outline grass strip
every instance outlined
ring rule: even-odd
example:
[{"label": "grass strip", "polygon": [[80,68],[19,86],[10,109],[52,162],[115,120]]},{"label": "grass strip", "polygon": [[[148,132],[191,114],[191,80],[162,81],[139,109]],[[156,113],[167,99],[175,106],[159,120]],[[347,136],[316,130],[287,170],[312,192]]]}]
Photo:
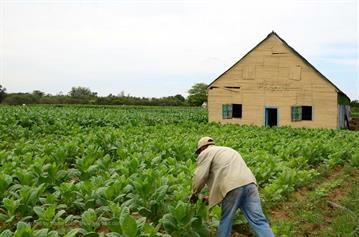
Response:
[{"label": "grass strip", "polygon": [[[310,191],[301,194],[299,199],[290,200],[290,202],[281,206],[282,207],[286,206],[290,208],[282,212],[277,212],[271,217],[273,230],[276,236],[359,236],[354,231],[358,225],[359,207],[359,169],[346,165],[338,174],[328,177],[328,179]],[[329,203],[334,203],[346,208],[334,207]]]}]

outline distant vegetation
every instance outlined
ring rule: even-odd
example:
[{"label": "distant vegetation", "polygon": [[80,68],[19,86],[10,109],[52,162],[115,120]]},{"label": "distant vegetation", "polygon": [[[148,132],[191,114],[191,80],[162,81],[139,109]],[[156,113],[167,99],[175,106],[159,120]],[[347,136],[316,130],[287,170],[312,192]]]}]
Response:
[{"label": "distant vegetation", "polygon": [[0,103],[11,105],[34,104],[83,104],[106,105],[127,105],[160,106],[200,106],[203,102],[207,101],[207,85],[203,83],[198,83],[193,85],[189,91],[189,95],[187,99],[183,96],[179,94],[172,96],[157,98],[138,97],[127,95],[123,92],[122,92],[117,95],[110,94],[107,96],[98,96],[97,93],[92,91],[86,87],[74,87],[66,94],[61,94],[53,95],[37,90],[36,90],[31,93],[6,93],[6,89],[0,85]]},{"label": "distant vegetation", "polygon": [[208,85],[203,83],[198,83],[194,85],[193,85],[191,89],[189,90],[188,103],[192,105],[198,106],[202,105],[203,102],[207,101],[208,93],[207,94],[207,89]]},{"label": "distant vegetation", "polygon": [[350,103],[351,109],[351,113],[352,117],[359,117],[359,100],[354,100]]},{"label": "distant vegetation", "polygon": [[[104,105],[130,105],[153,106],[200,106],[207,101],[208,94],[207,93],[207,89],[208,85],[204,83],[195,83],[188,92],[188,97],[186,98],[179,94],[172,96],[157,98],[136,97],[130,95],[126,95],[123,91],[116,95],[110,94],[107,96],[98,96],[97,93],[92,91],[86,87],[72,87],[71,91],[66,94],[58,93],[60,94],[54,95],[48,94],[39,90],[35,90],[31,93],[6,93],[6,89],[0,84],[0,103],[10,105],[35,104],[81,104]],[[359,117],[359,100],[353,100],[350,104],[352,111],[352,117]]]},{"label": "distant vegetation", "polygon": [[3,101],[6,95],[6,89],[1,86],[3,85],[0,85],[0,103]]}]

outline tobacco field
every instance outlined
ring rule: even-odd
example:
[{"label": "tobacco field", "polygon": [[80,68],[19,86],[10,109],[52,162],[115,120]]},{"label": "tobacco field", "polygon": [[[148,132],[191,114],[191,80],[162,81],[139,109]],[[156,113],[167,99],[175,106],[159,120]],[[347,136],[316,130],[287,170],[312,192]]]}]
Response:
[{"label": "tobacco field", "polygon": [[[52,236],[94,236],[123,237],[146,236],[150,237],[161,236],[187,237],[210,236],[215,232],[220,216],[219,206],[209,212],[206,205],[200,201],[195,204],[189,204],[188,199],[191,193],[191,179],[195,167],[196,157],[194,153],[198,139],[202,136],[212,136],[218,145],[229,146],[240,152],[242,156],[257,178],[263,205],[267,210],[287,199],[289,194],[315,180],[321,175],[321,170],[332,169],[338,165],[349,164],[355,167],[359,167],[359,133],[342,130],[319,129],[263,128],[252,126],[224,125],[213,123],[207,123],[207,110],[191,108],[63,106],[30,106],[14,107],[0,106],[0,236],[35,236],[39,237]],[[239,216],[235,221],[240,223],[245,221]]]}]

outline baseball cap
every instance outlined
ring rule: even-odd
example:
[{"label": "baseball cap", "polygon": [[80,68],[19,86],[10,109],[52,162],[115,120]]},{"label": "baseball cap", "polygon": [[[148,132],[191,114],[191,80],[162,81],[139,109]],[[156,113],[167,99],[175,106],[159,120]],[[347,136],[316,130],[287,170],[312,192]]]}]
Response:
[{"label": "baseball cap", "polygon": [[196,153],[197,154],[200,148],[202,148],[204,146],[213,144],[213,145],[215,144],[213,139],[210,137],[202,137],[198,142]]}]

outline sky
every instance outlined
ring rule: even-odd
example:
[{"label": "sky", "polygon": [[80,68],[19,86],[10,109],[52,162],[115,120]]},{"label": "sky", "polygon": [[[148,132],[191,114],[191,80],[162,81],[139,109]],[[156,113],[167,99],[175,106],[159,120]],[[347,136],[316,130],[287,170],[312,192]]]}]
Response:
[{"label": "sky", "polygon": [[181,94],[185,96],[194,83],[210,83],[247,53],[273,30],[353,100],[359,98],[359,1],[351,0],[209,0],[101,0],[0,0],[0,84],[10,92],[30,92],[38,90],[53,94],[68,93],[74,85],[87,87],[102,96],[122,93],[144,97],[160,97]]}]

